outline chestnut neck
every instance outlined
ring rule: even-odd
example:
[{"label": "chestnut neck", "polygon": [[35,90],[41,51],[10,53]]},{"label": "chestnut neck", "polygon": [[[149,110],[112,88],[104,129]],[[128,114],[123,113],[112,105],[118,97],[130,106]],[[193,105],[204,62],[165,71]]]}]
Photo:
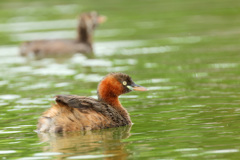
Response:
[{"label": "chestnut neck", "polygon": [[122,94],[122,87],[121,83],[117,81],[114,77],[110,76],[108,77],[107,77],[101,81],[98,87],[98,100],[102,101],[110,105],[118,111],[118,113],[130,123],[131,123],[131,121],[129,115],[127,111],[121,104],[118,98],[118,96]]},{"label": "chestnut neck", "polygon": [[90,27],[92,27],[90,23],[92,22],[87,22],[87,20],[85,20],[85,19],[81,17],[81,18],[78,25],[77,30],[77,42],[82,43],[86,43],[90,45],[92,45],[93,33],[93,29]]}]

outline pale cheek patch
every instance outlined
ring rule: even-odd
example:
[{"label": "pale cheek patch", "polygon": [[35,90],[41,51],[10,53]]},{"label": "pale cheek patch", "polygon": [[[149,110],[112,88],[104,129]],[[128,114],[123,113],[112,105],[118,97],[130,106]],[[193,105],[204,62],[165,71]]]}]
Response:
[{"label": "pale cheek patch", "polygon": [[133,87],[129,86],[126,87],[132,91],[133,89]]}]

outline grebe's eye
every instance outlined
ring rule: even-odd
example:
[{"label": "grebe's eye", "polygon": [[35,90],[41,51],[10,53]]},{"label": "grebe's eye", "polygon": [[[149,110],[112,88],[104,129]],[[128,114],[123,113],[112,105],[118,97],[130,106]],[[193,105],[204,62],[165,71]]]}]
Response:
[{"label": "grebe's eye", "polygon": [[124,80],[122,84],[124,85],[127,85],[127,82],[125,81]]}]

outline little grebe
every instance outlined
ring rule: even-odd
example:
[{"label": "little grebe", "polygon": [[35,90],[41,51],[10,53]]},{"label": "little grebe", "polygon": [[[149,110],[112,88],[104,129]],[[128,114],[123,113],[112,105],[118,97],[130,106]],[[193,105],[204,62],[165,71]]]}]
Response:
[{"label": "little grebe", "polygon": [[77,53],[81,53],[92,54],[93,52],[92,41],[93,43],[93,33],[98,24],[102,23],[107,19],[105,18],[107,17],[98,15],[98,13],[93,11],[93,12],[88,13],[84,13],[80,15],[79,23],[77,29],[77,38],[74,40],[68,39],[64,39],[42,40],[37,40],[23,43],[20,47],[20,54],[23,56],[27,56],[32,54],[37,57],[43,57],[51,55],[72,54]]},{"label": "little grebe", "polygon": [[132,124],[130,117],[126,109],[123,107],[117,97],[122,94],[127,93],[133,90],[140,91],[146,91],[147,89],[134,83],[131,78],[127,75],[122,73],[110,73],[99,83],[98,88],[98,100],[90,97],[79,96],[73,95],[57,95],[55,100],[57,104],[55,104],[40,117],[37,128],[37,132],[64,132],[68,131],[89,130],[108,128],[123,126]]}]

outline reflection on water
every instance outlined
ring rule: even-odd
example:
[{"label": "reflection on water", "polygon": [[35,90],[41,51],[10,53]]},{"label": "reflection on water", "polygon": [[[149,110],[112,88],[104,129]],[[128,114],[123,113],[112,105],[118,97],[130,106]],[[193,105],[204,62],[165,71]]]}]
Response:
[{"label": "reflection on water", "polygon": [[[117,159],[125,159],[129,154],[125,148],[126,143],[122,142],[122,140],[130,137],[131,126],[126,126],[122,127],[108,129],[91,131],[81,132],[73,132],[57,134],[53,133],[44,133],[38,134],[40,139],[44,144],[43,153],[38,153],[38,156],[55,156],[57,160],[65,157],[69,157],[66,159],[83,159],[94,158]],[[102,154],[99,154],[99,150],[100,150]],[[89,156],[88,153],[92,153]],[[72,152],[74,149],[74,153]]]},{"label": "reflection on water", "polygon": [[8,94],[10,95],[0,95],[0,99],[6,100],[10,100],[20,98],[20,95],[12,95]]},{"label": "reflection on water", "polygon": [[173,43],[197,43],[201,41],[201,38],[200,37],[193,36],[189,37],[172,37],[168,39]]},{"label": "reflection on water", "polygon": [[94,44],[95,52],[96,55],[99,56],[109,56],[115,54],[116,54],[117,51],[122,48],[129,47],[136,47],[140,46],[144,44],[144,41],[140,40],[130,41],[126,41],[126,40],[124,41],[117,41],[103,42],[99,42]]},{"label": "reflection on water", "polygon": [[149,90],[169,90],[177,88],[176,86],[157,86],[153,87],[148,87]]},{"label": "reflection on water", "polygon": [[[56,29],[60,29],[73,28],[77,25],[77,21],[75,20],[52,20],[52,21],[30,22],[20,22],[4,24],[0,24],[0,28],[1,32],[19,32],[30,31],[39,30]],[[26,38],[25,40],[27,40]]]},{"label": "reflection on water", "polygon": [[57,75],[66,76],[73,75],[77,72],[75,70],[69,69],[67,65],[61,64],[50,64],[44,68],[36,69],[33,71],[33,74],[40,75]]},{"label": "reflection on water", "polygon": [[234,68],[240,65],[237,63],[223,63],[221,64],[212,64],[211,67],[216,68]]},{"label": "reflection on water", "polygon": [[178,48],[174,46],[162,46],[160,47],[148,47],[140,48],[128,49],[124,49],[120,51],[120,54],[127,55],[143,54],[147,54],[158,53],[156,54],[163,53],[173,51],[174,51]]},{"label": "reflection on water", "polygon": [[17,151],[11,150],[2,150],[1,149],[0,154],[4,154],[15,153]]},{"label": "reflection on water", "polygon": [[79,80],[80,79],[87,82],[99,82],[102,78],[103,77],[97,74],[87,74],[89,75],[83,74],[79,74],[75,76],[74,79]]}]

